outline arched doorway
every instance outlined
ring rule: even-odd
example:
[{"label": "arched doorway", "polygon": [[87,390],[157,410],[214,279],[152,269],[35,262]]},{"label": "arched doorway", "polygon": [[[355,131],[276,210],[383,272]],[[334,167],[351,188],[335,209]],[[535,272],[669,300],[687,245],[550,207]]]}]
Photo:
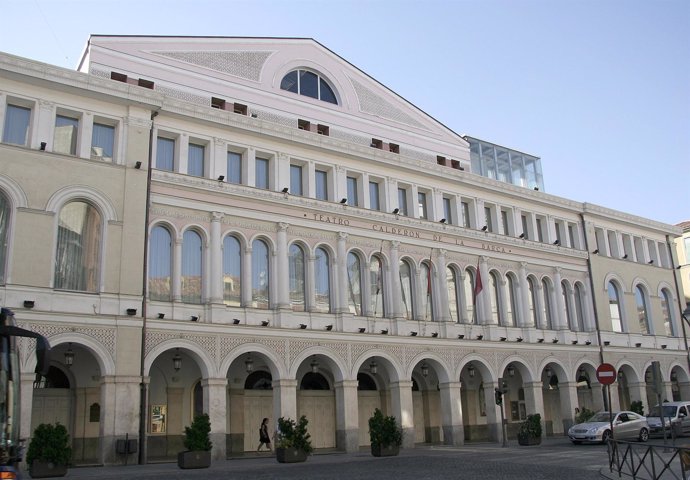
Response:
[{"label": "arched doorway", "polygon": [[[244,389],[243,407],[244,417],[244,451],[256,451],[259,444],[259,428],[262,422],[263,418],[269,418],[269,435],[271,437],[277,423],[277,419],[272,419],[273,403],[272,376],[270,372],[262,369],[248,374],[245,380]],[[236,405],[236,403],[231,403],[231,405]]]},{"label": "arched doorway", "polygon": [[368,421],[376,409],[381,409],[381,397],[377,383],[373,376],[377,372],[361,372],[357,374],[358,386],[358,398],[359,446],[370,446],[370,439],[368,425]]},{"label": "arched doorway", "polygon": [[312,446],[316,448],[336,448],[336,422],[335,393],[332,387],[332,378],[328,378],[329,374],[328,370],[320,364],[317,357],[312,357],[307,364],[303,365],[300,370],[301,376],[297,400],[298,410],[297,417],[305,416],[309,422],[307,429],[311,436]]}]

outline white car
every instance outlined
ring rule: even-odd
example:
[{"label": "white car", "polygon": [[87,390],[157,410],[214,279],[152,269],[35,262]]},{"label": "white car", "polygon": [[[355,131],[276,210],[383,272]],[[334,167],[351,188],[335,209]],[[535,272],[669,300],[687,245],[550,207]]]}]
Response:
[{"label": "white car", "polygon": [[[585,442],[597,442],[606,443],[611,437],[611,425],[609,412],[598,412],[586,422],[572,426],[568,431],[568,435],[571,441],[575,444],[579,444]],[[649,426],[646,417],[630,411],[613,412],[613,435],[616,440],[637,440],[645,442],[649,439]]]}]

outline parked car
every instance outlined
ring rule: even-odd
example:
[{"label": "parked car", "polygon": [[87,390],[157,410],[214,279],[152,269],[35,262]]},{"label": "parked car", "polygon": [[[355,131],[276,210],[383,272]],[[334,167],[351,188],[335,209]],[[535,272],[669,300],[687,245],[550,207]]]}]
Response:
[{"label": "parked car", "polygon": [[[585,423],[577,424],[571,427],[568,432],[569,439],[575,444],[579,444],[585,442],[597,442],[606,443],[611,437],[611,425],[609,412],[598,412]],[[645,442],[649,439],[649,425],[645,417],[631,411],[613,412],[613,434],[615,439],[620,440],[637,440]]]},{"label": "parked car", "polygon": [[657,406],[653,407],[647,417],[650,429],[650,436],[664,436],[664,430],[660,416],[663,416],[668,436],[674,435],[677,436],[690,434],[690,416],[687,415],[690,411],[690,402],[684,401],[670,402],[663,403],[661,409]]}]

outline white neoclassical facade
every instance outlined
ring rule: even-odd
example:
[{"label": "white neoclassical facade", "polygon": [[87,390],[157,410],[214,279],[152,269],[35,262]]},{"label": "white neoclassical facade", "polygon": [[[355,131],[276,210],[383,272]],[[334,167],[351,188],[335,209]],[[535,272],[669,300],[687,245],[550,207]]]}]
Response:
[{"label": "white neoclassical facade", "polygon": [[[661,362],[665,399],[690,398],[690,376],[672,243],[680,228],[546,193],[538,158],[482,140],[457,134],[312,39],[91,36],[77,72],[2,53],[0,63],[0,303],[15,310],[19,322],[48,336],[53,347],[51,374],[39,383],[27,372],[22,381],[22,431],[27,437],[39,422],[60,420],[73,437],[75,463],[124,463],[114,446],[117,439],[138,438],[144,459],[169,459],[182,449],[182,431],[196,413],[210,414],[215,459],[256,450],[260,420],[306,415],[315,448],[354,451],[369,444],[367,421],[376,407],[396,417],[405,431],[404,445],[500,440],[501,408],[511,437],[526,414],[541,413],[546,435],[562,435],[573,422],[575,408],[604,409],[604,399],[594,371],[603,362],[614,364],[619,374],[611,395],[614,409],[640,401],[646,411],[657,399],[651,389],[650,362]],[[502,408],[493,401],[500,378],[506,391]],[[24,344],[23,371],[33,371],[32,359]]]}]

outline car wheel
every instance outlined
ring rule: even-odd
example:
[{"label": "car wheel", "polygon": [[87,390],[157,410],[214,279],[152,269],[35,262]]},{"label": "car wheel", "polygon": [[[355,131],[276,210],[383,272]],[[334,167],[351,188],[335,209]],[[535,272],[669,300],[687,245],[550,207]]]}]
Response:
[{"label": "car wheel", "polygon": [[647,429],[646,428],[642,428],[640,431],[639,436],[639,441],[644,442],[646,442],[649,438],[649,433]]},{"label": "car wheel", "polygon": [[611,432],[610,430],[606,430],[602,435],[602,443],[606,444],[611,438]]}]

